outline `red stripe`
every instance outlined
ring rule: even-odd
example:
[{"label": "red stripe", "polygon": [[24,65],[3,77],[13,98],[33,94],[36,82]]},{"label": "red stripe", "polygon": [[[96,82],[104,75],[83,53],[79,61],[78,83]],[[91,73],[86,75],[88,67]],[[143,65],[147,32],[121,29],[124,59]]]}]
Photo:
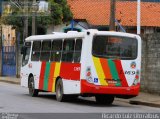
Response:
[{"label": "red stripe", "polygon": [[39,85],[39,89],[43,90],[44,78],[45,70],[46,66],[46,62],[42,62],[41,67],[40,76]]},{"label": "red stripe", "polygon": [[49,78],[48,91],[52,91],[53,82],[53,78],[55,69],[55,63],[51,63],[50,72]]},{"label": "red stripe", "polygon": [[106,59],[100,58],[101,65],[103,69],[104,74],[106,79],[105,80],[107,81],[108,85],[109,86],[114,87],[115,85],[116,84],[112,84],[108,83],[108,81],[113,81],[112,78],[111,71],[110,73],[110,68],[108,64],[108,61]]},{"label": "red stripe", "polygon": [[128,87],[128,83],[127,83],[126,79],[123,68],[122,67],[121,61],[120,60],[116,60],[114,61],[118,72],[119,77],[121,81],[122,86],[124,87]]}]

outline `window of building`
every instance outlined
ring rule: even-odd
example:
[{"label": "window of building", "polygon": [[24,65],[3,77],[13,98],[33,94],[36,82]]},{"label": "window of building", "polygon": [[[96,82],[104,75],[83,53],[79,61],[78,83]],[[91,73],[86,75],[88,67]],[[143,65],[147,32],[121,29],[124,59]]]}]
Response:
[{"label": "window of building", "polygon": [[39,61],[40,56],[41,42],[42,41],[34,41],[33,44],[32,53],[31,60],[34,61]]},{"label": "window of building", "polygon": [[52,43],[51,57],[50,61],[51,59],[51,61],[60,62],[61,58],[62,50],[62,40],[54,40]]},{"label": "window of building", "polygon": [[42,44],[41,54],[40,59],[42,61],[49,61],[50,59],[51,45],[51,41],[43,41]]}]

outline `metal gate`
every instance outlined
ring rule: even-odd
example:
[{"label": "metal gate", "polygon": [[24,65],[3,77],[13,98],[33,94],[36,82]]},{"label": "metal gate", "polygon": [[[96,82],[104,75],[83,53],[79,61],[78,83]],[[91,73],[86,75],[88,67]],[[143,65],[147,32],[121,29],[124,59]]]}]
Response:
[{"label": "metal gate", "polygon": [[2,75],[5,76],[15,76],[16,74],[16,50],[15,46],[3,46],[2,49]]}]

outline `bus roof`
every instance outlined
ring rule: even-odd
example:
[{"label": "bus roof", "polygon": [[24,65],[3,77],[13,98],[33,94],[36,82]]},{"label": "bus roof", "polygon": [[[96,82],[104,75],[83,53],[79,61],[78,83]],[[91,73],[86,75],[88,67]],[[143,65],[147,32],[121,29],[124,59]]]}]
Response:
[{"label": "bus roof", "polygon": [[72,32],[68,33],[64,33],[58,32],[60,33],[56,32],[53,32],[53,34],[39,35],[31,36],[25,39],[25,41],[34,41],[43,40],[58,39],[62,39],[66,38],[64,39],[77,38],[83,38],[84,36],[84,32],[78,32],[70,33]]},{"label": "bus roof", "polygon": [[126,37],[139,38],[139,36],[135,34],[125,33],[121,32],[109,31],[99,31],[95,29],[90,29],[83,32],[71,31],[70,31],[66,33],[58,32],[53,32],[53,34],[39,35],[31,36],[25,39],[26,43],[28,41],[35,41],[44,40],[59,39],[64,39],[77,38],[81,38],[85,37],[86,32],[90,33],[88,35],[91,33],[93,35],[105,35],[114,36],[112,35],[117,36],[122,36]]}]

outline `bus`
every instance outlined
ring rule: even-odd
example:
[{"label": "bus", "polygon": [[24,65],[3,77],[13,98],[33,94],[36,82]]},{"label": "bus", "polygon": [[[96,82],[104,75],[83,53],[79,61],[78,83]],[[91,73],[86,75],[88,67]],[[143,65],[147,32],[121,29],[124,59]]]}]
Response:
[{"label": "bus", "polygon": [[29,88],[29,94],[32,96],[38,96],[38,92],[52,92],[56,94],[56,100],[61,102],[70,99],[74,98],[78,96],[95,96],[96,102],[103,104],[112,104],[115,97],[124,98],[129,98],[137,96],[139,92],[140,88],[140,82],[141,60],[141,40],[140,36],[133,34],[110,31],[101,31],[90,29],[82,32],[70,31],[66,33],[56,33],[45,35],[39,35],[31,36],[25,39],[25,44],[22,49],[21,52],[23,56],[20,77],[21,75],[21,86]]}]

